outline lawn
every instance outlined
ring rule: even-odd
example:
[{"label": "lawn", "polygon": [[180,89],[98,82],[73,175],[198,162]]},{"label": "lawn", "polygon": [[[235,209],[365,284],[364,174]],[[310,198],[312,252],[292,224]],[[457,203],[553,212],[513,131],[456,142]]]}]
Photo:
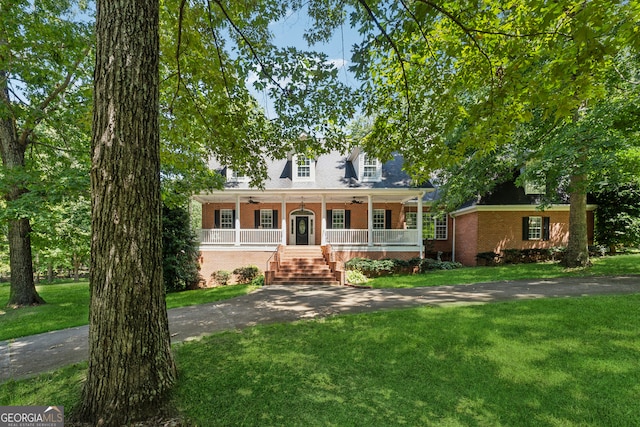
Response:
[{"label": "lawn", "polygon": [[[462,307],[432,307],[341,316],[286,324],[269,325],[213,335],[200,341],[176,345],[176,359],[180,374],[172,401],[185,417],[198,426],[234,425],[339,426],[371,425],[480,426],[640,426],[640,295],[521,301]],[[77,402],[85,366],[77,366],[33,379],[0,385],[0,402],[6,405],[60,404],[68,413]]]},{"label": "lawn", "polygon": [[[73,282],[69,280],[52,284],[37,285],[37,291],[45,300],[47,304],[40,306],[19,308],[21,309],[0,308],[0,341],[40,333],[88,324],[89,304],[89,287],[87,281]],[[249,285],[234,285],[229,286],[172,293],[168,294],[166,300],[168,308],[199,304],[227,299],[246,294],[256,288]],[[1,284],[0,289],[0,302],[8,302],[9,294],[9,284]]]},{"label": "lawn", "polygon": [[490,267],[467,267],[454,270],[438,271],[432,271],[425,274],[415,275],[397,275],[378,277],[366,283],[375,288],[400,288],[478,283],[513,280],[554,278],[572,276],[640,275],[640,254],[629,254],[596,258],[592,258],[592,267],[582,269],[565,269],[557,263],[547,263],[506,265]]},{"label": "lawn", "polygon": [[[567,276],[619,275],[640,274],[640,254],[597,258],[593,259],[593,266],[586,269],[567,270],[556,264],[525,264],[494,267],[469,267],[447,271],[435,271],[424,274],[400,276],[396,275],[374,279],[367,283],[376,288],[394,288],[465,284],[494,281],[540,278],[553,278]],[[61,282],[37,286],[38,292],[48,303],[42,306],[17,309],[0,308],[0,341],[55,330],[88,324],[89,289],[87,281],[81,282]],[[256,289],[248,285],[234,285],[230,286],[173,293],[167,295],[167,307],[171,308],[217,301],[243,295]],[[0,284],[0,304],[9,299],[9,284]]]}]

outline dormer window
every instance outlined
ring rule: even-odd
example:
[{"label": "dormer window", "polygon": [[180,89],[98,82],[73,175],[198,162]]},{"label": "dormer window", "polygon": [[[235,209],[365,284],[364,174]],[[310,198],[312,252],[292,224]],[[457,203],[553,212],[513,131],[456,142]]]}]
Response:
[{"label": "dormer window", "polygon": [[382,167],[381,162],[376,158],[370,155],[365,153],[363,156],[362,169],[362,181],[364,182],[368,181],[369,182],[373,181],[375,182],[380,181],[381,177]]},{"label": "dormer window", "polygon": [[247,177],[242,173],[235,170],[233,170],[229,168],[227,168],[227,181],[230,182],[243,182],[247,181]]},{"label": "dormer window", "polygon": [[294,156],[292,160],[293,170],[293,179],[296,181],[315,181],[315,161],[311,158],[304,155],[299,154]]}]

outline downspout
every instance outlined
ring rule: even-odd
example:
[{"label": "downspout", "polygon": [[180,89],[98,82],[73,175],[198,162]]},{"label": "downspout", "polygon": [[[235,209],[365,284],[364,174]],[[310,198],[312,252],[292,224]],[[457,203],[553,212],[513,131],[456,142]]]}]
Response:
[{"label": "downspout", "polygon": [[455,262],[456,246],[456,217],[453,215],[449,215],[452,217],[453,221],[453,227],[452,234],[453,232],[452,241],[452,262]]}]

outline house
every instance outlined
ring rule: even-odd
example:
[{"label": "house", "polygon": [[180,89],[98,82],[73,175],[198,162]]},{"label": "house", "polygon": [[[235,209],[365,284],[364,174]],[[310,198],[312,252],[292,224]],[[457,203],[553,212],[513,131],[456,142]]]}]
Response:
[{"label": "house", "polygon": [[[476,256],[480,253],[493,252],[499,254],[506,249],[547,249],[567,246],[569,231],[569,205],[567,195],[558,194],[559,203],[541,208],[543,189],[533,185],[517,186],[512,180],[496,185],[494,190],[450,213],[452,221],[452,250],[455,260],[469,266],[477,264]],[[587,208],[587,226],[589,244],[593,244],[594,228],[594,214],[595,205],[589,204]]]},{"label": "house", "polygon": [[417,231],[423,228],[423,221],[434,221],[433,228],[441,235],[442,219],[435,220],[429,216],[423,199],[434,190],[432,184],[415,185],[402,170],[402,158],[398,156],[384,164],[361,150],[355,149],[347,155],[331,152],[313,159],[303,155],[293,154],[286,159],[269,162],[267,179],[262,190],[251,188],[247,178],[222,165],[212,163],[212,167],[227,178],[224,190],[195,195],[193,199],[202,204],[202,228],[199,232],[201,257],[201,275],[207,279],[216,270],[232,270],[237,267],[252,264],[264,270],[279,246],[290,248],[312,246],[330,247],[334,261],[344,261],[356,257],[409,259],[424,256],[423,236]]},{"label": "house", "polygon": [[[268,177],[262,190],[250,187],[248,178],[223,165],[213,163],[211,167],[226,177],[225,189],[193,196],[202,206],[202,228],[199,232],[201,257],[201,274],[206,280],[214,271],[223,270],[231,271],[238,267],[256,264],[262,271],[291,269],[286,276],[293,279],[295,269],[308,269],[308,280],[322,276],[343,281],[335,265],[355,257],[408,259],[427,256],[458,261],[466,265],[476,265],[477,253],[516,248],[544,248],[567,245],[569,206],[564,204],[549,207],[543,212],[538,209],[539,199],[535,188],[521,188],[510,182],[497,186],[493,192],[446,215],[430,210],[438,193],[431,183],[416,185],[402,169],[403,160],[399,155],[384,163],[357,148],[346,156],[334,151],[314,158],[296,154],[268,163]],[[299,264],[303,259],[316,257],[315,266]],[[281,266],[287,255],[298,263],[292,266]],[[593,235],[593,216],[591,211],[589,218],[591,240]],[[267,282],[273,277],[267,274]]]}]

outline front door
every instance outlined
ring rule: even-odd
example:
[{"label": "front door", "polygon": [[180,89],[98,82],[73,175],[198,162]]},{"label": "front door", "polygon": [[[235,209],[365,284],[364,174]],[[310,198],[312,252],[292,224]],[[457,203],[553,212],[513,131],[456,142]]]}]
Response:
[{"label": "front door", "polygon": [[296,245],[309,245],[309,220],[308,222],[309,217],[305,216],[297,216],[295,221],[296,227]]}]

